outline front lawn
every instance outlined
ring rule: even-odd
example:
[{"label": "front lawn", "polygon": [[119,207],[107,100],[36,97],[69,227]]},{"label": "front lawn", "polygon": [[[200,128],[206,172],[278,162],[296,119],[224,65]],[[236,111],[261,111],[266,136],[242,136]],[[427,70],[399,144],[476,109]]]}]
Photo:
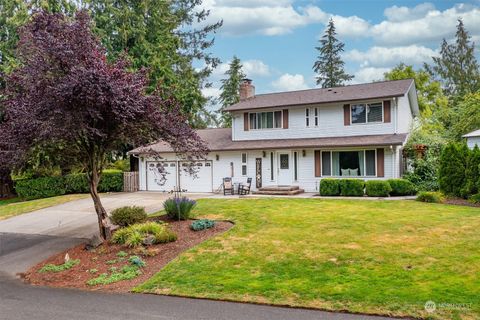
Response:
[{"label": "front lawn", "polygon": [[82,194],[72,194],[70,195],[65,195],[41,199],[32,200],[28,201],[22,201],[18,198],[3,200],[0,201],[0,220],[2,220],[14,216],[33,211],[60,204],[88,197],[90,195]]},{"label": "front lawn", "polygon": [[[480,315],[480,212],[478,208],[421,203],[413,201],[375,201],[300,199],[254,199],[232,200],[204,199],[199,201],[195,212],[197,216],[233,220],[236,224],[230,231],[205,242],[181,255],[135,291],[306,307],[386,315],[460,319],[478,319]],[[429,314],[423,307],[429,299],[437,304],[436,312]]]}]

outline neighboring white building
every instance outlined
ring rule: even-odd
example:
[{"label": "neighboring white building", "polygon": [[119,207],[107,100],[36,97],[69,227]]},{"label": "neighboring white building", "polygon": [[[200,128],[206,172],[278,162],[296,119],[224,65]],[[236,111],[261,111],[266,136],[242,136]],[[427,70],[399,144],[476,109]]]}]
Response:
[{"label": "neighboring white building", "polygon": [[[320,179],[328,177],[341,178],[384,179],[401,177],[401,149],[407,138],[414,118],[419,114],[415,85],[413,80],[387,81],[324,89],[316,89],[256,95],[251,80],[245,79],[240,88],[241,102],[226,108],[233,116],[232,128],[223,128],[198,130],[199,136],[208,144],[210,152],[206,161],[197,161],[198,172],[196,179],[179,169],[189,164],[179,160],[168,145],[162,142],[133,150],[129,153],[139,158],[139,178],[140,190],[159,191],[169,191],[178,186],[191,192],[214,192],[221,189],[223,177],[232,177],[234,182],[245,182],[248,177],[253,178],[252,189],[269,186],[297,186],[311,192],[318,191]],[[158,168],[163,166],[168,174],[166,183],[162,184]],[[152,149],[161,153],[162,162],[148,156],[148,152]]]},{"label": "neighboring white building", "polygon": [[467,144],[470,149],[473,149],[475,145],[478,145],[479,149],[480,147],[480,129],[475,131],[474,131],[467,134],[462,137],[466,138]]}]

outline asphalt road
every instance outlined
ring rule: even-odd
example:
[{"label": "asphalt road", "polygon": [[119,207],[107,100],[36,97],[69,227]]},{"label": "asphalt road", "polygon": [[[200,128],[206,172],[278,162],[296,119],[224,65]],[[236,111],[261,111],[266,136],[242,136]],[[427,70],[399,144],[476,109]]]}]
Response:
[{"label": "asphalt road", "polygon": [[0,274],[0,319],[11,320],[78,320],[105,320],[110,319],[121,320],[125,319],[144,320],[156,319],[169,320],[246,320],[250,319],[261,320],[315,320],[380,320],[388,318],[325,312],[310,310],[296,309],[214,301],[150,295],[134,294],[112,294],[63,289],[30,286]]}]

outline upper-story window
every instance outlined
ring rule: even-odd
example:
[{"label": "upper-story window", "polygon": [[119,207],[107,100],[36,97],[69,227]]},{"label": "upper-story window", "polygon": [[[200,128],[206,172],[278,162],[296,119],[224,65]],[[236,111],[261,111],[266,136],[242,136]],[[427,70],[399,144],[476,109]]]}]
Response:
[{"label": "upper-story window", "polygon": [[250,113],[249,115],[250,129],[265,129],[282,128],[282,111],[272,111],[270,112],[266,112]]},{"label": "upper-story window", "polygon": [[319,111],[317,107],[313,107],[315,108],[306,108],[305,111],[305,123],[306,127],[315,126],[316,128],[319,124]]},{"label": "upper-story window", "polygon": [[383,122],[383,105],[382,101],[377,103],[373,103],[353,104],[351,106],[351,124],[359,124],[372,123]]}]

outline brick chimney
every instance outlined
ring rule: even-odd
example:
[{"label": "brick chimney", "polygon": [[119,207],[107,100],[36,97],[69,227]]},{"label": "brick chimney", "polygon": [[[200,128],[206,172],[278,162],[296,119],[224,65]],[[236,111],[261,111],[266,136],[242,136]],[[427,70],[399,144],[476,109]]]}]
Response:
[{"label": "brick chimney", "polygon": [[253,98],[255,95],[255,88],[252,84],[252,80],[250,79],[244,78],[246,79],[242,79],[240,86],[239,95],[240,93],[240,102],[249,98]]}]

